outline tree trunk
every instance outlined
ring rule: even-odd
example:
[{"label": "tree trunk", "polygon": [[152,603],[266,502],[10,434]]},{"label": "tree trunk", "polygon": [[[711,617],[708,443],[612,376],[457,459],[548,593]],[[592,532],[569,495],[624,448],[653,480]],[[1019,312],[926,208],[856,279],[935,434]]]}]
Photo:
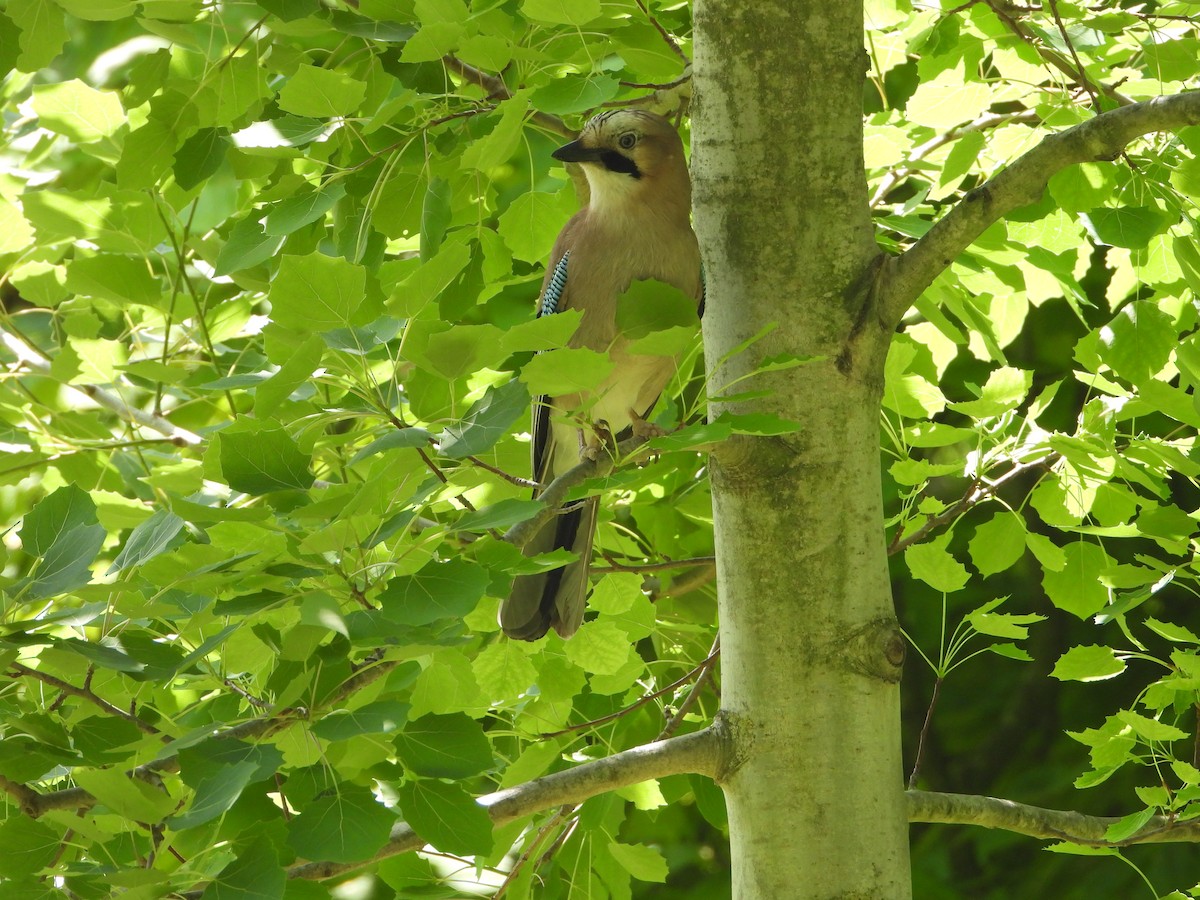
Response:
[{"label": "tree trunk", "polygon": [[[863,19],[860,3],[696,0],[693,160],[696,220],[708,278],[705,342],[713,394],[780,353],[821,357],[798,368],[755,375],[728,391],[765,390],[767,396],[712,403],[712,414],[769,412],[802,424],[795,435],[736,438],[714,454],[711,465],[720,593],[724,720],[732,745],[721,780],[730,811],[735,898],[902,898],[910,896],[906,811],[901,772],[898,681],[904,646],[892,609],[883,532],[878,453],[879,402],[888,335],[868,303],[879,260],[867,203],[862,150]],[[743,353],[724,359],[736,346],[770,325],[778,326]]]}]

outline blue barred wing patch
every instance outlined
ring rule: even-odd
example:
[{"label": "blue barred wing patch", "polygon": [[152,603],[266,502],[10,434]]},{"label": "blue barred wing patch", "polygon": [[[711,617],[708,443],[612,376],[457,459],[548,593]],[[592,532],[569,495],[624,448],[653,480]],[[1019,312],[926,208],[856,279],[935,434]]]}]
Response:
[{"label": "blue barred wing patch", "polygon": [[567,280],[568,259],[570,254],[569,249],[560,259],[556,265],[539,304],[538,317],[553,314],[560,311],[560,303]]}]

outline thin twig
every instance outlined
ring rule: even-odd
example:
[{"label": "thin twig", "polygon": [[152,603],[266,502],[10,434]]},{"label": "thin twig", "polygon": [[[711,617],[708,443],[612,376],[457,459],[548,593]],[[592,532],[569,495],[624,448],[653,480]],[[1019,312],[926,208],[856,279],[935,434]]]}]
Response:
[{"label": "thin twig", "polygon": [[549,834],[577,811],[580,807],[573,805],[564,805],[539,829],[537,833],[514,863],[504,881],[493,896],[493,900],[500,900],[528,862],[537,849]]},{"label": "thin twig", "polygon": [[645,695],[622,709],[599,718],[567,727],[557,731],[539,734],[539,738],[545,740],[598,726],[622,717],[689,682],[713,663],[719,654],[719,646],[714,645],[714,649],[709,656],[679,679],[658,690]]},{"label": "thin twig", "polygon": [[887,550],[888,555],[893,555],[922,540],[935,530],[953,520],[995,494],[1000,487],[1019,475],[1034,468],[1049,466],[1057,454],[1035,461],[1016,464],[1011,469],[995,480],[985,481],[980,477],[972,481],[966,494],[940,513],[928,515],[924,523],[912,533],[902,537],[902,530],[897,532]]},{"label": "thin twig", "polygon": [[914,789],[920,772],[933,714],[938,701],[943,680],[942,676],[938,675],[935,681],[931,697],[919,738],[913,766],[908,781],[908,789]]},{"label": "thin twig", "polygon": [[1098,113],[1102,111],[1098,96],[1088,77],[1059,12],[1056,0],[1049,0],[1050,9],[1064,43],[1068,49],[1076,67],[1080,86],[1087,92],[1091,99],[1094,110]]},{"label": "thin twig", "polygon": [[10,663],[10,677],[28,677],[48,685],[60,691],[64,694],[84,699],[96,706],[106,713],[123,719],[132,724],[144,733],[170,739],[157,728],[137,716],[127,712],[98,696],[88,687],[77,687],[52,675],[25,666],[18,663]]},{"label": "thin twig", "polygon": [[1122,107],[1135,103],[1131,98],[1119,93],[1113,86],[1092,83],[1071,61],[1055,50],[1046,46],[1013,15],[1014,8],[999,0],[984,0],[1002,22],[1020,39],[1031,46],[1045,61],[1076,82],[1091,95],[1101,93]]},{"label": "thin twig", "polygon": [[674,38],[649,11],[643,0],[635,0],[635,2],[669,47],[680,59],[689,65],[691,61],[682,50]]},{"label": "thin twig", "polygon": [[711,647],[709,655],[701,666],[702,670],[686,696],[679,706],[675,713],[666,724],[656,739],[661,740],[673,735],[683,722],[687,714],[697,701],[704,688],[713,676],[720,651],[720,639],[719,634]]},{"label": "thin twig", "polygon": [[716,556],[704,556],[678,560],[670,560],[662,562],[629,565],[616,562],[609,554],[603,554],[603,558],[609,562],[610,566],[591,566],[589,572],[602,574],[620,572],[637,573],[680,569],[714,565]]},{"label": "thin twig", "polygon": [[911,165],[923,159],[937,149],[960,138],[969,133],[985,130],[1016,122],[1039,122],[1041,118],[1036,110],[1024,110],[1014,113],[987,113],[970,122],[951,129],[919,145],[910,152],[904,162],[892,169],[882,178],[869,203],[872,208],[877,208],[894,186],[911,173]]},{"label": "thin twig", "polygon": [[[512,93],[501,78],[484,72],[466,63],[451,54],[441,59],[446,67],[466,80],[479,86],[491,97],[503,100],[512,98]],[[533,111],[530,116],[531,120],[549,130],[569,138],[574,138],[577,133],[556,116],[538,111]]]},{"label": "thin twig", "polygon": [[[94,402],[111,410],[126,422],[143,426],[164,435],[178,446],[197,445],[203,442],[200,436],[175,425],[164,418],[130,406],[120,397],[98,386],[89,384],[81,385],[60,382],[63,386],[71,388],[87,396]],[[50,361],[36,349],[21,335],[0,330],[0,342],[16,355],[24,366],[40,375],[54,378]]]}]

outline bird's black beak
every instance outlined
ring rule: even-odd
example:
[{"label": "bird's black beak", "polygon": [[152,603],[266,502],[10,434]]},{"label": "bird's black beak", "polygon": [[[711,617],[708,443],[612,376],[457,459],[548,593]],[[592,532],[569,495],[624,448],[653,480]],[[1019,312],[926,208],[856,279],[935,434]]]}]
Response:
[{"label": "bird's black beak", "polygon": [[592,148],[585,147],[580,141],[576,140],[566,144],[553,151],[551,155],[554,159],[564,162],[590,162],[600,161],[602,157],[602,151]]}]

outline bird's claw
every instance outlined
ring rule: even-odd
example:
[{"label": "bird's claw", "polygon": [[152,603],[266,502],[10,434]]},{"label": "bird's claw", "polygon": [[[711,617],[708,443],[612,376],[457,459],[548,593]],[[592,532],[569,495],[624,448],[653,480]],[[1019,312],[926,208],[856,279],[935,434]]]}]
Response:
[{"label": "bird's claw", "polygon": [[665,436],[669,432],[655,424],[647,421],[633,409],[629,409],[628,412],[630,419],[632,433],[636,438],[647,441],[659,437]]}]

